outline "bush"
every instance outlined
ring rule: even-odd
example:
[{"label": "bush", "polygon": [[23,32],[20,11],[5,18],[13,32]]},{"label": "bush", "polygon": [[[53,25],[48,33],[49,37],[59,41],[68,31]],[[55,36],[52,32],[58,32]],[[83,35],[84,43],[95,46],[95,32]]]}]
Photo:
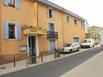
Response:
[{"label": "bush", "polygon": [[57,49],[56,50],[56,57],[60,57],[61,51],[61,49],[59,48]]}]

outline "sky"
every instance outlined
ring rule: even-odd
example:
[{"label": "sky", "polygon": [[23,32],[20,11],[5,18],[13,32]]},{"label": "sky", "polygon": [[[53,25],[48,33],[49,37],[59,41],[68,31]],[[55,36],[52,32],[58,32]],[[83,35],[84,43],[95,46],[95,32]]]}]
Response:
[{"label": "sky", "polygon": [[60,6],[61,6],[66,9],[84,18],[88,21],[89,25],[90,26],[94,26],[103,27],[103,0],[48,0],[54,3],[59,5]]}]

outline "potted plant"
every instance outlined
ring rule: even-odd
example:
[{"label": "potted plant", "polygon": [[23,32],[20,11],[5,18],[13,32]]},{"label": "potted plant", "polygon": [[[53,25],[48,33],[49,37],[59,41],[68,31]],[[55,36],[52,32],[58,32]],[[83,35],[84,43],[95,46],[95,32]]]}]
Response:
[{"label": "potted plant", "polygon": [[56,57],[60,57],[61,51],[61,49],[59,48],[57,49],[56,50]]}]

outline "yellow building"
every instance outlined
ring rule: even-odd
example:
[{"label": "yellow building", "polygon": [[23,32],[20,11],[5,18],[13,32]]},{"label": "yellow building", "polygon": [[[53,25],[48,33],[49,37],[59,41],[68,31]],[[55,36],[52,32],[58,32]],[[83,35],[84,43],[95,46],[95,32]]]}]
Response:
[{"label": "yellow building", "polygon": [[62,47],[65,43],[70,43],[74,41],[80,42],[84,40],[85,38],[85,19],[63,8],[53,3],[46,0],[0,0],[0,58],[1,63],[6,62],[12,61],[13,56],[16,56],[17,59],[23,59],[27,56],[31,56],[34,55],[39,56],[42,51],[44,53],[49,52],[53,52],[53,49]]}]

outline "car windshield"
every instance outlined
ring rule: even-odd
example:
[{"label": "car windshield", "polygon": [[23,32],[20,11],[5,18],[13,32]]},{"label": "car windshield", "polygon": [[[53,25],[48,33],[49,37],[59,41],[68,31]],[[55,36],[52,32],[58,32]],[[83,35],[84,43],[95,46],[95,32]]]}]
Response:
[{"label": "car windshield", "polygon": [[91,43],[91,41],[89,40],[84,40],[83,44],[84,43]]},{"label": "car windshield", "polygon": [[65,44],[64,47],[68,47],[72,45],[70,44]]},{"label": "car windshield", "polygon": [[87,43],[89,41],[85,40],[84,41],[83,43]]}]

